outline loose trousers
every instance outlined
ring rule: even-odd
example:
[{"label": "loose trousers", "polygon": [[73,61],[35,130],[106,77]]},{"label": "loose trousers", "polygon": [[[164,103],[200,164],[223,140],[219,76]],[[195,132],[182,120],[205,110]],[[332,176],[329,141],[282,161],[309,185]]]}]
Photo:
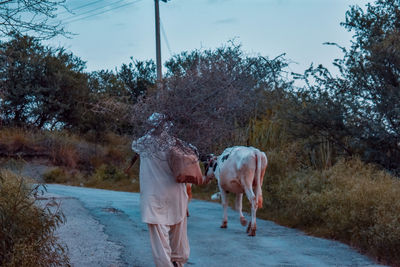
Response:
[{"label": "loose trousers", "polygon": [[183,266],[187,261],[189,257],[190,251],[188,239],[187,234],[187,220],[186,215],[183,220],[177,224],[173,225],[152,224],[148,224],[153,255],[156,267],[174,267],[172,262],[176,262],[176,266]]}]

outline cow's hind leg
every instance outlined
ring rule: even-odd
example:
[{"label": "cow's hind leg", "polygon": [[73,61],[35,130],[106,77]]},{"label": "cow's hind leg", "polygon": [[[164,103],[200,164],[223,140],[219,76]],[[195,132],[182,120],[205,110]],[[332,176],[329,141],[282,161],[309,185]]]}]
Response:
[{"label": "cow's hind leg", "polygon": [[243,194],[241,193],[237,193],[236,196],[235,207],[237,211],[239,211],[241,225],[244,226],[246,226],[247,222],[246,218],[243,216],[242,209],[242,198]]},{"label": "cow's hind leg", "polygon": [[251,220],[248,225],[247,230],[248,235],[251,236],[255,236],[256,228],[256,217],[257,205],[257,201],[253,191],[250,186],[250,188],[245,188],[246,195],[249,200],[251,204]]},{"label": "cow's hind leg", "polygon": [[220,187],[221,196],[221,200],[223,208],[223,219],[222,223],[220,227],[223,228],[227,228],[228,221],[227,214],[228,201],[227,200],[227,193],[223,190]]}]

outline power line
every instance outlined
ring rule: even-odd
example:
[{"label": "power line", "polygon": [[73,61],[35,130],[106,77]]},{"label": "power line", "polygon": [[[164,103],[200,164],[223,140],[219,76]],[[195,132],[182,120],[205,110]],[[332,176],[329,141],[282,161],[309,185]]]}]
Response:
[{"label": "power line", "polygon": [[[143,0],[139,0],[132,2],[117,6],[113,8],[100,12],[89,15],[85,17],[79,18],[64,22],[65,23],[67,24],[82,20],[95,16],[103,14],[110,11],[124,7],[130,5],[137,3],[142,1]],[[111,6],[113,5],[108,5]],[[101,8],[102,9],[105,7]],[[119,2],[121,2],[120,0]]]},{"label": "power line", "polygon": [[103,2],[105,0],[98,0],[96,1],[82,5],[77,7],[73,9],[72,10],[72,11],[80,9],[91,5],[95,4],[99,2]]},{"label": "power line", "polygon": [[94,9],[89,10],[82,13],[70,16],[64,19],[67,23],[71,20],[73,20],[78,19],[78,18],[88,14],[90,15],[97,11],[104,9],[108,7],[112,7],[126,0],[119,0],[115,2],[110,4],[107,4],[103,6],[94,8]]},{"label": "power line", "polygon": [[167,36],[163,26],[163,22],[162,24],[161,19],[160,20],[161,29],[164,39],[164,40],[166,44],[169,51],[171,57],[172,57],[172,53],[173,54],[169,44]]},{"label": "power line", "polygon": [[[91,2],[88,3],[74,8],[68,9],[65,7],[67,10],[68,11],[64,11],[58,14],[58,15],[62,15],[68,13],[72,14],[71,13],[71,12],[81,9],[85,7],[93,5],[100,2],[102,2],[105,0],[99,0]],[[75,13],[74,15],[76,15]]]}]

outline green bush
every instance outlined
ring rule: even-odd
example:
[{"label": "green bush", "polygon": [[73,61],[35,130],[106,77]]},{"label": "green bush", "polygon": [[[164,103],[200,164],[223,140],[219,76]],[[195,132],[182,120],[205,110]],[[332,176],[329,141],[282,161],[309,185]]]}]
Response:
[{"label": "green bush", "polygon": [[0,266],[69,266],[69,260],[66,253],[66,248],[58,242],[54,232],[59,225],[65,221],[62,213],[59,208],[58,204],[53,201],[39,204],[35,203],[40,190],[38,186],[33,186],[25,183],[22,177],[20,177],[9,171],[0,170]]},{"label": "green bush", "polygon": [[45,173],[44,172],[43,178],[46,183],[64,183],[68,181],[67,173],[62,169],[60,168],[55,168],[51,170]]},{"label": "green bush", "polygon": [[135,165],[128,174],[124,173],[122,168],[116,166],[103,164],[99,168],[95,169],[94,173],[90,176],[88,180],[85,184],[85,186],[105,189],[112,190],[132,192],[139,192],[140,188],[138,177],[138,164]]},{"label": "green bush", "polygon": [[271,181],[267,178],[264,184],[264,196],[268,205],[258,213],[289,226],[301,228],[313,234],[339,240],[350,244],[381,261],[390,264],[400,264],[400,198],[400,181],[396,178],[372,165],[366,164],[358,159],[341,160],[331,168],[323,171],[312,169],[294,172],[290,175],[280,178],[279,182]]},{"label": "green bush", "polygon": [[82,173],[78,171],[74,170],[72,171],[68,171],[64,168],[60,167],[56,167],[52,169],[45,173],[44,172],[43,178],[46,183],[55,183],[73,185],[77,185],[79,186],[83,184],[86,180],[86,179]]},{"label": "green bush", "polygon": [[126,176],[123,172],[122,170],[116,168],[115,166],[103,164],[97,169],[95,171],[92,177],[92,179],[100,181],[119,181],[125,178],[126,178]]}]

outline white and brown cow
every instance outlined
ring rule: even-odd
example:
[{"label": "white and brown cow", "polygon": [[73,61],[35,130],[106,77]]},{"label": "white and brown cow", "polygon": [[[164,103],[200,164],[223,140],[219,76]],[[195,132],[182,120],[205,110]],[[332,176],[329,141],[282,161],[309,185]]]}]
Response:
[{"label": "white and brown cow", "polygon": [[247,232],[249,236],[255,236],[256,228],[256,214],[257,208],[261,208],[263,200],[261,187],[263,182],[263,178],[267,167],[267,158],[265,153],[253,147],[237,146],[225,149],[223,153],[217,157],[211,155],[205,163],[205,174],[208,179],[217,178],[224,212],[221,228],[227,228],[227,192],[236,193],[236,208],[240,214],[240,222],[244,227],[247,223],[242,213],[242,196],[244,192],[251,203],[251,222],[248,223]]}]

